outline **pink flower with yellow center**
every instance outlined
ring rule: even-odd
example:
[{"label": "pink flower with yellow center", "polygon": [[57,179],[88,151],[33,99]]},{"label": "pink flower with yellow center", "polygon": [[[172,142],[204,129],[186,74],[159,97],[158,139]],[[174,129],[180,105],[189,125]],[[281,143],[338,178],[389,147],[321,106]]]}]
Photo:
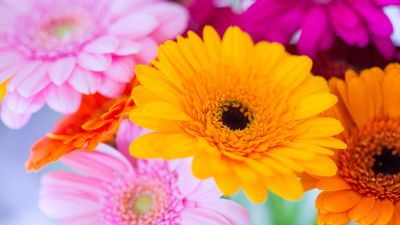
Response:
[{"label": "pink flower with yellow center", "polygon": [[[106,145],[100,145],[97,151],[92,152],[76,151],[62,158],[63,163],[71,167],[75,172],[58,171],[47,174],[42,180],[42,186],[39,204],[41,210],[49,217],[60,220],[60,224],[89,225],[135,225],[139,224],[154,225],[197,225],[202,224],[225,225],[244,225],[249,223],[249,216],[245,209],[230,200],[221,199],[221,193],[212,179],[202,180],[196,179],[190,172],[191,159],[167,161],[157,159],[153,160],[127,159],[121,153]],[[117,145],[125,151],[129,142],[126,138],[135,137],[135,133],[121,134],[117,140]],[[121,127],[120,132],[130,132],[134,131],[141,132],[139,128],[134,126],[126,121],[125,126]]]},{"label": "pink flower with yellow center", "polygon": [[27,122],[31,114],[38,111],[45,103],[59,113],[72,113],[77,110],[81,102],[82,94],[88,94],[99,93],[108,97],[116,97],[123,91],[125,84],[132,79],[135,63],[147,63],[155,56],[158,43],[173,38],[187,28],[188,14],[186,10],[177,4],[161,0],[121,0],[117,1],[107,0],[23,0],[19,1],[5,0],[0,3],[0,11],[2,18],[0,25],[0,84],[7,80],[7,91],[1,109],[1,118],[8,127],[19,128]]}]

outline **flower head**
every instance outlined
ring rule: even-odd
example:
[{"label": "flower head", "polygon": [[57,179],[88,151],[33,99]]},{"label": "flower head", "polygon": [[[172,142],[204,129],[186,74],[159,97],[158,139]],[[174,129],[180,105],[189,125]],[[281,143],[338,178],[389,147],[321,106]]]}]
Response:
[{"label": "flower head", "polygon": [[339,103],[327,113],[340,119],[345,127],[343,134],[339,136],[348,146],[347,150],[337,152],[334,158],[338,167],[338,172],[336,176],[329,178],[320,178],[317,182],[317,187],[323,190],[317,199],[316,204],[319,213],[318,218],[319,224],[329,224],[333,225],[346,224],[351,220],[364,225],[380,224],[384,225],[391,224],[398,224],[400,220],[400,191],[399,187],[400,177],[400,104],[398,100],[400,96],[400,92],[398,88],[400,84],[400,64],[390,64],[383,70],[376,68],[363,70],[359,76],[353,71],[348,71],[344,80],[334,78],[330,80],[331,89],[339,98]]},{"label": "flower head", "polygon": [[251,34],[254,39],[258,40],[265,39],[271,41],[278,41],[287,44],[292,40],[296,33],[300,31],[297,47],[301,54],[305,54],[314,57],[318,51],[329,49],[333,44],[336,38],[338,37],[349,45],[360,47],[364,47],[370,43],[374,44],[383,56],[390,58],[395,57],[395,48],[390,38],[393,31],[392,25],[389,19],[383,10],[383,7],[394,4],[400,4],[399,0],[389,1],[377,1],[363,0],[359,1],[349,0],[296,0],[292,1],[270,0],[258,0],[247,10],[238,19],[235,23]]},{"label": "flower head", "polygon": [[100,95],[96,94],[84,96],[81,106],[77,112],[62,119],[58,124],[52,133],[50,133],[36,142],[31,149],[31,155],[26,164],[27,171],[38,171],[49,163],[56,161],[62,156],[75,150],[94,150],[100,142],[105,142],[112,141],[123,119],[127,117],[127,113],[133,108],[133,102],[127,95],[123,95],[115,99],[109,99]]},{"label": "flower head", "polygon": [[63,113],[73,113],[78,110],[83,94],[93,94],[98,93],[111,98],[118,96],[124,89],[125,84],[129,82],[133,76],[133,70],[136,63],[148,62],[155,56],[158,43],[174,37],[185,29],[188,18],[187,13],[184,8],[174,3],[163,1],[120,0],[116,2],[109,0],[59,0],[55,1],[47,0],[24,0],[16,2],[11,0],[5,0],[0,3],[0,11],[4,16],[0,32],[0,83],[8,79],[6,96],[1,109],[1,118],[8,127],[19,128],[27,122],[31,114],[37,111],[46,103],[54,110]]},{"label": "flower head", "polygon": [[301,172],[330,177],[336,173],[336,166],[329,157],[333,152],[326,147],[345,148],[345,144],[331,137],[343,131],[339,121],[331,118],[316,116],[336,103],[336,97],[328,92],[328,86],[322,77],[313,76],[310,72],[312,61],[304,56],[293,56],[286,53],[282,45],[275,43],[261,42],[254,44],[248,34],[235,27],[229,28],[221,40],[213,28],[205,27],[202,39],[191,31],[186,38],[178,37],[177,42],[167,41],[159,49],[158,59],[153,61],[151,66],[136,66],[136,73],[141,84],[133,89],[132,96],[136,105],[129,117],[138,125],[156,131],[140,137],[130,145],[132,155],[137,157],[170,159],[194,156],[192,168],[194,175],[200,178],[214,177],[221,190],[226,194],[234,194],[241,186],[251,199],[259,203],[265,199],[268,189],[288,199],[298,199],[304,192],[296,174]]},{"label": "flower head", "polygon": [[249,216],[245,209],[236,203],[225,199],[220,199],[221,194],[213,181],[209,179],[201,181],[193,177],[190,172],[190,159],[170,161],[154,160],[134,160],[130,162],[118,152],[106,145],[100,145],[97,151],[91,152],[76,151],[62,158],[63,163],[73,168],[77,172],[66,172],[62,171],[49,173],[42,179],[42,187],[39,204],[41,210],[50,217],[59,220],[64,224],[73,224],[84,221],[88,224],[134,225],[139,224],[158,225],[199,224],[234,225],[243,225],[249,223]]}]

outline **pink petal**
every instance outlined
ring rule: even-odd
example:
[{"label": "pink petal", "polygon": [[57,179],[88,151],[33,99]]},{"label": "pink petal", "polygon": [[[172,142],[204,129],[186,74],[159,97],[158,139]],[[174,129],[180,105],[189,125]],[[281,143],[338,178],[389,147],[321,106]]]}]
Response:
[{"label": "pink petal", "polygon": [[113,80],[125,83],[129,82],[132,78],[134,74],[134,70],[135,62],[133,58],[134,57],[114,57],[111,65],[108,70],[104,72],[105,75]]},{"label": "pink petal", "polygon": [[116,50],[114,54],[120,56],[125,56],[135,54],[141,51],[142,49],[142,45],[141,47],[140,43],[135,42],[125,39],[121,39],[117,50]]},{"label": "pink petal", "polygon": [[23,114],[25,113],[17,113],[11,110],[7,107],[3,105],[1,108],[1,115],[0,115],[3,122],[6,126],[12,129],[18,129],[25,125],[28,121],[30,118],[31,114],[29,113]]},{"label": "pink petal", "polygon": [[102,224],[102,221],[99,216],[98,212],[92,212],[94,213],[90,213],[82,215],[78,217],[69,218],[64,220],[57,224],[60,225],[97,225]]},{"label": "pink petal", "polygon": [[144,38],[146,39],[142,39],[140,42],[142,46],[142,50],[137,54],[136,54],[138,62],[139,63],[146,63],[144,64],[150,63],[152,59],[154,59],[157,55],[158,44],[153,40],[149,38]]},{"label": "pink petal", "polygon": [[81,93],[86,94],[91,94],[96,93],[102,81],[102,75],[97,73],[85,70],[79,67],[75,67],[75,68],[71,76],[68,80],[68,83],[76,90]]},{"label": "pink petal", "polygon": [[152,35],[157,41],[162,42],[169,39],[174,39],[177,35],[182,33],[187,28],[189,19],[189,15],[187,11],[181,6],[177,4],[172,4],[169,2],[159,2],[147,6],[141,9],[140,8],[140,12],[147,13],[155,16],[160,24],[158,26],[156,30]]},{"label": "pink petal", "polygon": [[74,193],[85,193],[91,200],[95,201],[99,201],[102,194],[106,191],[101,181],[87,177],[82,176],[74,173],[62,171],[58,171],[56,172],[52,172],[45,175],[42,179],[42,186],[41,193],[42,195],[51,194]]},{"label": "pink petal", "polygon": [[182,212],[181,213],[181,225],[203,225],[207,224],[218,225],[231,225],[227,219],[226,219],[222,216],[212,211],[199,208],[194,209],[194,208],[190,209],[187,209]]},{"label": "pink petal", "polygon": [[143,37],[149,34],[157,28],[158,24],[157,19],[152,16],[148,14],[134,13],[120,19],[113,23],[109,29],[110,33],[115,35],[132,39]]},{"label": "pink petal", "polygon": [[8,108],[14,112],[22,114],[29,113],[33,113],[38,111],[44,105],[45,101],[43,95],[41,94],[29,97],[25,97],[21,96],[18,92],[8,92],[5,97],[4,100],[3,104],[7,106]]},{"label": "pink petal", "polygon": [[84,50],[87,52],[102,54],[106,54],[113,53],[115,52],[119,44],[119,43],[118,39],[113,36],[102,36],[91,42],[85,46]]},{"label": "pink petal", "polygon": [[49,79],[48,72],[49,67],[48,64],[43,63],[39,68],[32,73],[30,77],[26,78],[17,88],[17,91],[23,96],[27,97],[32,96],[38,93],[51,83],[51,80]]},{"label": "pink petal", "polygon": [[111,98],[115,98],[121,95],[123,92],[125,88],[125,83],[118,82],[108,78],[104,78],[98,90],[98,93],[102,94],[103,96]]},{"label": "pink petal", "polygon": [[215,182],[211,177],[210,179],[202,180],[202,182],[186,197],[189,199],[193,201],[199,201],[209,199],[213,199],[218,198],[222,196],[222,193],[217,186]]},{"label": "pink petal", "polygon": [[48,216],[55,219],[65,219],[89,213],[95,212],[101,209],[101,205],[96,201],[89,199],[85,198],[85,194],[70,194],[66,193],[64,194],[41,194],[39,201],[39,207],[42,212]]},{"label": "pink petal", "polygon": [[7,84],[7,88],[9,91],[13,91],[27,79],[28,79],[32,76],[35,76],[35,74],[38,69],[42,64],[42,62],[38,61],[28,61],[30,62],[26,62],[22,67],[19,67],[19,69],[15,68],[16,69],[18,69],[14,71],[16,72],[13,77]]},{"label": "pink petal", "polygon": [[[65,164],[71,167],[81,173],[100,180],[109,181],[113,180],[117,175],[125,174],[131,172],[132,170],[131,164],[121,155],[115,150],[112,150],[116,153],[111,154],[101,151],[88,152],[80,151],[75,151],[62,158],[61,161]],[[121,156],[116,158],[115,154],[119,154]],[[102,148],[112,148],[103,146]]]},{"label": "pink petal", "polygon": [[75,66],[76,60],[74,57],[65,57],[67,58],[62,58],[51,64],[49,70],[49,74],[50,78],[55,84],[60,85],[66,81],[68,79],[72,72]]},{"label": "pink petal", "polygon": [[67,114],[71,114],[77,111],[80,105],[82,98],[81,94],[72,88],[71,88],[69,84],[65,84],[61,86],[52,85],[47,88],[44,94],[47,104],[54,110],[58,112]]},{"label": "pink petal", "polygon": [[192,159],[183,160],[185,159],[181,159],[179,160],[175,160],[178,162],[176,169],[177,170],[179,175],[178,177],[177,184],[176,184],[179,189],[181,194],[183,197],[187,197],[189,195],[200,185],[201,181],[193,176],[191,169],[191,163]]},{"label": "pink petal", "polygon": [[249,224],[250,217],[248,212],[247,211],[247,210],[237,203],[229,200],[223,199],[209,199],[211,200],[207,200],[198,202],[198,207],[205,209],[207,209],[215,212],[224,217],[224,218],[228,220],[230,225],[242,225]]},{"label": "pink petal", "polygon": [[108,69],[112,62],[112,58],[111,55],[95,54],[83,52],[78,55],[77,61],[79,65],[83,68],[91,71],[102,72]]}]

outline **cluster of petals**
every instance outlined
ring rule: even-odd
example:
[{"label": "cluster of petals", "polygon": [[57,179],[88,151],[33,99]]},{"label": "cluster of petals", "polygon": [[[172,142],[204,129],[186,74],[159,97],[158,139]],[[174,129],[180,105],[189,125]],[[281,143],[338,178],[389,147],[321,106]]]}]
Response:
[{"label": "cluster of petals", "polygon": [[[62,158],[63,163],[72,168],[75,172],[59,171],[52,172],[43,176],[39,205],[41,210],[50,217],[60,221],[60,224],[95,225],[103,224],[124,225],[146,224],[151,225],[199,225],[204,224],[227,225],[245,225],[249,223],[249,216],[245,209],[238,204],[226,199],[221,199],[221,193],[213,181],[196,179],[190,172],[190,159],[167,161],[157,159],[151,160],[129,159],[124,157],[121,153],[109,146],[102,144],[93,152],[76,151]],[[134,131],[126,134],[120,134],[120,141],[142,131],[129,123],[121,132]],[[124,141],[120,146],[124,148]]]},{"label": "cluster of petals", "polygon": [[0,27],[0,83],[6,82],[7,91],[1,106],[1,118],[6,125],[12,128],[19,128],[27,122],[32,114],[42,108],[45,103],[55,111],[66,114],[74,113],[79,107],[82,100],[82,95],[98,93],[111,98],[118,96],[125,89],[125,84],[132,79],[134,66],[138,63],[148,62],[155,56],[157,47],[160,42],[173,38],[187,28],[188,14],[185,8],[175,3],[162,0],[91,0],[87,1],[75,0],[24,0],[20,1],[6,0],[0,3],[0,12],[3,16]]}]

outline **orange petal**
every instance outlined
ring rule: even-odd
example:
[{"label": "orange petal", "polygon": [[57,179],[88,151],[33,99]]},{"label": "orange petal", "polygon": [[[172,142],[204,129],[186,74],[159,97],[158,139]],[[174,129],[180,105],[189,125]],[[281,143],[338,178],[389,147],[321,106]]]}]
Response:
[{"label": "orange petal", "polygon": [[373,197],[363,197],[355,207],[349,211],[349,217],[353,220],[357,221],[360,220],[368,215],[368,214],[373,207],[375,202],[375,198]]},{"label": "orange petal", "polygon": [[376,200],[374,205],[372,209],[370,211],[367,216],[360,220],[361,223],[364,224],[369,225],[373,223],[377,220],[380,215],[382,209],[382,205],[383,205],[381,201],[377,200]]},{"label": "orange petal", "polygon": [[348,210],[352,208],[361,200],[361,196],[359,194],[352,190],[342,190],[344,191],[339,191],[327,192],[329,193],[324,199],[322,203],[323,207],[327,210],[331,212],[343,212]]},{"label": "orange petal", "polygon": [[333,176],[335,177],[331,177],[323,178],[317,182],[317,188],[326,191],[337,191],[342,190],[351,189],[351,188],[343,179],[338,176]]},{"label": "orange petal", "polygon": [[394,208],[392,202],[386,199],[387,200],[382,201],[381,213],[380,214],[378,218],[375,222],[375,224],[385,224],[389,223],[393,215]]}]

